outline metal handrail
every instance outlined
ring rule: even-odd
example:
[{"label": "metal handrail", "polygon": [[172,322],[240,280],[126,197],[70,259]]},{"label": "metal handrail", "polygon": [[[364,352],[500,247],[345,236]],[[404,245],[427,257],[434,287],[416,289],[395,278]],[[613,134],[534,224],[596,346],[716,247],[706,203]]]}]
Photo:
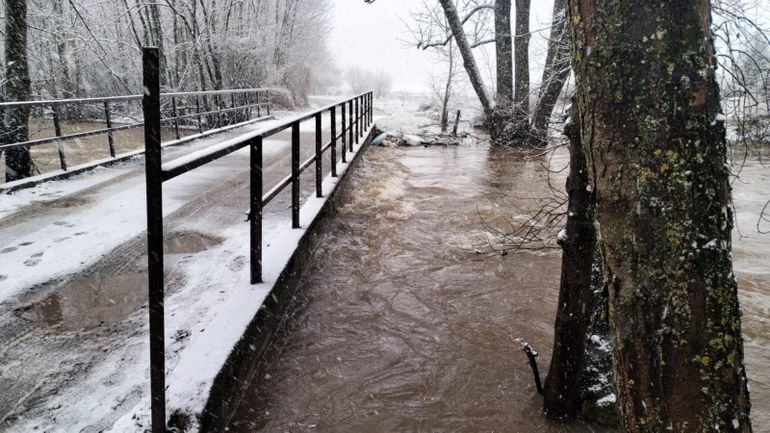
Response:
[{"label": "metal handrail", "polygon": [[[141,101],[144,95],[127,95],[123,96],[33,101],[5,102],[0,103],[0,110],[7,109],[39,107],[50,108],[53,112],[53,119],[55,136],[29,140],[23,142],[0,144],[0,151],[27,146],[36,146],[44,144],[54,143],[58,144],[59,164],[61,169],[67,171],[68,167],[65,149],[63,145],[63,141],[98,135],[107,134],[109,150],[111,158],[116,158],[113,132],[145,126],[143,122],[137,122],[125,125],[113,126],[110,103],[121,102]],[[220,113],[243,111],[250,113],[252,108],[256,108],[258,118],[261,113],[260,109],[265,107],[269,116],[271,107],[270,98],[270,90],[266,88],[249,88],[245,89],[235,89],[204,91],[160,93],[159,97],[165,99],[171,98],[173,116],[164,118],[161,122],[172,122],[176,133],[176,139],[180,141],[180,120],[198,117],[197,126],[199,132],[203,132],[203,125],[202,118]],[[61,106],[77,104],[103,104],[104,118],[107,127],[90,131],[67,134],[62,134],[61,122],[59,112]],[[201,111],[200,96],[232,95],[232,106],[211,110]],[[177,98],[189,98],[195,96],[195,105],[177,106]],[[246,95],[242,105],[237,105],[235,95]],[[194,107],[196,112],[180,114],[182,107],[186,111]],[[249,101],[249,95],[256,96],[256,101]],[[264,94],[264,101],[259,97]],[[217,125],[222,124],[217,120]]]},{"label": "metal handrail", "polygon": [[[143,48],[144,89],[143,106],[145,123],[145,156],[147,199],[147,225],[149,308],[150,334],[150,377],[152,433],[166,432],[164,296],[163,233],[163,183],[167,181],[248,146],[250,163],[249,207],[250,257],[250,280],[252,284],[262,283],[262,233],[263,207],[291,184],[292,228],[300,228],[300,174],[315,163],[316,197],[323,197],[323,156],[326,151],[331,150],[331,177],[337,177],[337,141],[341,140],[340,154],[343,164],[347,162],[347,152],[354,152],[354,141],[358,143],[373,120],[373,93],[369,92],[293,117],[265,130],[247,133],[163,164],[161,160],[161,147],[160,134],[161,122],[159,80],[159,50],[155,48]],[[291,127],[291,173],[263,195],[263,140]],[[315,118],[315,154],[305,161],[300,162],[300,122]],[[328,111],[330,115],[331,133],[329,143],[323,144],[322,115]],[[341,114],[342,129],[338,134],[336,118],[338,107]]]},{"label": "metal handrail", "polygon": [[218,144],[168,162],[162,165],[162,172],[163,180],[166,181],[241,149],[247,146],[250,140],[258,138],[268,138],[281,132],[289,128],[295,123],[299,123],[308,120],[333,108],[350,102],[367,95],[372,92],[367,92],[352,97],[342,103],[331,104],[315,110],[295,116],[286,120],[280,124],[269,129],[247,133],[229,140],[224,141]]},{"label": "metal handrail", "polygon": [[[9,108],[62,105],[69,104],[82,104],[111,102],[134,101],[141,101],[144,96],[140,94],[128,95],[102,97],[78,98],[23,101],[0,102],[0,109]],[[161,93],[161,98],[174,97],[199,96],[220,95],[238,93],[248,93],[269,91],[269,88],[244,88],[242,89],[231,89],[204,91],[176,92]]]}]

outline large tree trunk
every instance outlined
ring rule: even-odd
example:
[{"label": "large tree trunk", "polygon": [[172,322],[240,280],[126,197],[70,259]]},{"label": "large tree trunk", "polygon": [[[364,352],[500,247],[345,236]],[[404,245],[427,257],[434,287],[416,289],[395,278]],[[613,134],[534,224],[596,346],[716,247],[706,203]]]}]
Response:
[{"label": "large tree trunk", "polygon": [[496,60],[496,99],[495,97],[496,108],[509,108],[513,100],[513,54],[510,16],[511,14],[511,0],[495,0],[494,7],[495,40]]},{"label": "large tree trunk", "polygon": [[516,33],[514,38],[515,74],[515,91],[514,98],[515,111],[514,120],[516,129],[515,133],[519,139],[523,139],[528,135],[529,123],[529,100],[530,86],[529,63],[529,50],[530,32],[529,28],[530,12],[530,0],[516,0],[515,5]]},{"label": "large tree trunk", "polygon": [[480,73],[459,17],[453,0],[439,0],[463,60],[463,63],[473,88],[484,111],[485,117],[490,115],[492,107],[488,96]]},{"label": "large tree trunk", "polygon": [[494,108],[487,120],[491,140],[494,145],[512,146],[516,145],[515,130],[513,73],[513,47],[511,29],[511,0],[495,0],[494,7],[494,13],[496,61],[496,95]]},{"label": "large tree trunk", "polygon": [[553,22],[550,34],[545,66],[543,72],[543,76],[532,120],[530,131],[531,144],[536,147],[546,145],[549,123],[554,107],[570,72],[569,58],[570,48],[569,34],[566,21],[567,9],[567,0],[555,0],[553,8]]},{"label": "large tree trunk", "polygon": [[719,116],[719,99],[710,26],[709,0],[681,0],[674,2],[570,0],[570,19],[573,35],[573,67],[576,77],[576,103],[582,143],[587,159],[589,179],[596,198],[596,220],[599,227],[605,278],[608,284],[615,385],[622,424],[628,432],[751,432],[749,396],[744,368],[739,304],[731,256],[732,221],[724,123]]},{"label": "large tree trunk", "polygon": [[581,405],[579,385],[583,369],[586,331],[592,309],[589,305],[592,269],[596,240],[596,234],[593,222],[593,195],[590,190],[586,162],[581,144],[579,127],[577,123],[571,122],[564,128],[570,144],[570,167],[566,187],[569,198],[567,224],[564,232],[559,235],[559,242],[563,250],[560,288],[555,325],[555,332],[552,356],[549,370],[544,387],[544,411],[550,418],[576,418]]},{"label": "large tree trunk", "polygon": [[[30,99],[30,83],[27,53],[27,7],[26,0],[6,0],[5,14],[6,18],[5,33],[5,59],[6,71],[5,96],[8,101],[24,101]],[[28,130],[29,108],[17,108],[5,110],[3,126],[0,130],[0,143],[13,143],[24,142],[28,140]],[[33,165],[30,154],[29,145],[6,150],[6,182],[12,181],[28,177],[33,174]]]}]

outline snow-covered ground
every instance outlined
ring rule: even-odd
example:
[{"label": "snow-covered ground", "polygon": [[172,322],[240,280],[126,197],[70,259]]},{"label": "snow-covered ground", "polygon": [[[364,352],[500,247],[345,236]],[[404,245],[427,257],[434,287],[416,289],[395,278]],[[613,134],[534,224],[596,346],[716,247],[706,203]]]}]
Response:
[{"label": "snow-covered ground", "polygon": [[[55,181],[0,197],[0,383],[0,430],[9,432],[138,431],[149,425],[148,333],[146,317],[145,190],[142,160],[136,159],[110,167],[97,169],[67,180]],[[305,230],[291,230],[285,193],[267,208],[263,232],[264,284],[250,285],[248,279],[248,225],[243,221],[248,202],[248,149],[244,149],[164,184],[164,213],[166,221],[167,280],[166,319],[168,408],[197,414],[203,407],[212,381],[290,257]],[[265,186],[266,190],[289,172],[288,130],[264,141]],[[236,136],[275,126],[280,119],[247,126],[164,152],[164,160],[168,161]],[[303,227],[307,227],[325,201],[306,193],[301,213]],[[313,153],[313,121],[301,125],[303,159]],[[323,190],[332,191],[338,179],[326,176]],[[338,172],[343,173],[348,165],[339,163]],[[285,118],[297,113],[280,113]]]}]

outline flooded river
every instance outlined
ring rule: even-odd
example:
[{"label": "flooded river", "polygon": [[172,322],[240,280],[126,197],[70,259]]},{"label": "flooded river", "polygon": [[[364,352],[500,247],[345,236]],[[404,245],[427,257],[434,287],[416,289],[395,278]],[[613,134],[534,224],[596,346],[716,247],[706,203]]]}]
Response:
[{"label": "flooded river", "polygon": [[[285,326],[265,356],[247,394],[230,423],[230,432],[591,432],[610,431],[594,425],[550,423],[540,414],[541,401],[518,343],[524,339],[540,351],[540,371],[548,369],[559,280],[560,254],[558,250],[488,255],[473,252],[488,236],[481,219],[501,230],[537,203],[527,198],[548,196],[546,167],[563,168],[567,156],[559,153],[551,160],[512,151],[473,145],[455,148],[369,149],[352,180],[356,190],[334,220],[324,227],[305,282]],[[768,169],[750,160],[734,188],[742,238],[736,234],[735,256],[743,303],[747,361],[754,407],[754,425],[757,432],[770,432],[770,269],[770,238],[756,233],[757,215],[770,195]],[[551,180],[561,188],[563,172]]]},{"label": "flooded river", "polygon": [[525,339],[539,349],[550,349],[554,308],[557,298],[559,255],[555,251],[541,254],[523,253],[490,256],[473,253],[476,245],[487,236],[479,216],[503,229],[514,208],[529,204],[511,194],[540,196],[547,193],[542,160],[526,160],[518,152],[491,153],[484,145],[456,148],[370,149],[351,180],[356,190],[338,216],[325,228],[291,319],[268,355],[229,428],[234,432],[324,431],[329,432],[507,431],[578,432],[600,431],[583,425],[563,426],[547,423],[540,414],[540,401],[517,339]]}]

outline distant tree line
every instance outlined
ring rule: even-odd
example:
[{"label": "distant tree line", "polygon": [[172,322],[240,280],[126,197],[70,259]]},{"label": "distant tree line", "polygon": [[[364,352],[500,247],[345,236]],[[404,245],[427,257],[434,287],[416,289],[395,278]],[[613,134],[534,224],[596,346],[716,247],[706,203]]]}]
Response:
[{"label": "distant tree line", "polygon": [[[106,0],[98,2],[87,0],[26,0],[28,35],[26,47],[30,70],[31,96],[68,98],[136,93],[141,83],[141,46],[158,46],[161,51],[162,87],[171,90],[208,90],[241,87],[278,86],[290,89],[299,102],[303,102],[311,83],[314,70],[331,62],[325,43],[331,24],[329,0]],[[9,18],[21,2],[0,0]],[[9,38],[3,33],[3,55]]]},{"label": "distant tree line", "polygon": [[[531,87],[529,42],[533,32],[529,27],[531,0],[422,0],[412,12],[410,28],[418,49],[434,51],[448,64],[450,54],[461,58],[468,80],[483,110],[486,125],[494,144],[521,147],[542,147],[548,145],[548,128],[554,114],[554,109],[570,76],[570,39],[567,20],[568,0],[555,0],[541,81],[538,88]],[[770,39],[764,21],[751,15],[761,16],[764,11],[747,0],[714,0],[713,28],[721,88],[727,90],[724,105],[727,113],[737,115],[739,135],[750,134],[753,141],[770,139],[766,122],[757,124],[756,119],[767,115],[770,104]],[[490,92],[481,72],[486,56],[477,49],[494,43],[494,92]]]},{"label": "distant tree line", "polygon": [[[329,0],[102,0],[0,0],[3,22],[0,47],[0,56],[5,67],[0,69],[0,98],[7,101],[55,98],[73,98],[135,94],[141,91],[141,46],[158,46],[161,54],[161,86],[168,91],[207,90],[271,86],[289,89],[293,102],[304,105],[317,71],[329,68],[333,63],[325,44],[331,23],[331,4]],[[18,109],[1,112],[0,143],[18,143],[28,140],[29,110]],[[33,170],[28,147],[6,151],[7,181],[30,176]]]}]

